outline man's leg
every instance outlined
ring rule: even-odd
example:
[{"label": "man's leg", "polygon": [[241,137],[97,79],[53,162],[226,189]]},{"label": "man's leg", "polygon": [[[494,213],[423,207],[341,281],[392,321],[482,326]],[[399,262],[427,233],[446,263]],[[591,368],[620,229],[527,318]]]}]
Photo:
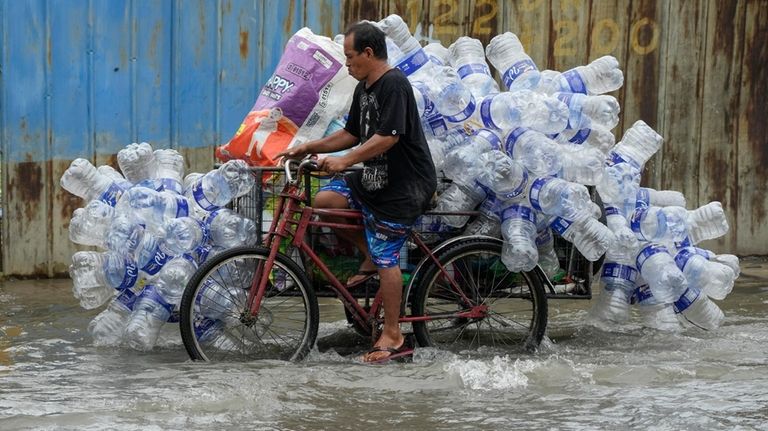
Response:
[{"label": "man's leg", "polygon": [[[371,260],[366,241],[362,231],[349,229],[333,229],[336,236],[353,244],[361,253],[365,257],[360,266],[360,271],[373,271],[377,269]],[[348,197],[334,190],[325,189],[320,191],[316,194],[313,206],[317,208],[334,209],[350,209]],[[348,223],[351,219],[340,217],[326,216],[322,216],[323,221],[338,223]],[[352,284],[365,277],[358,274],[347,280],[347,284]]]},{"label": "man's leg", "polygon": [[[384,313],[384,323],[382,333],[374,345],[374,347],[387,347],[396,348],[401,347],[404,341],[404,337],[401,331],[399,321],[403,287],[401,271],[399,266],[395,266],[388,268],[379,268],[378,272],[380,277],[380,287],[382,294]],[[364,361],[369,362],[381,360],[391,355],[385,351],[377,351],[368,354],[364,357]]]}]

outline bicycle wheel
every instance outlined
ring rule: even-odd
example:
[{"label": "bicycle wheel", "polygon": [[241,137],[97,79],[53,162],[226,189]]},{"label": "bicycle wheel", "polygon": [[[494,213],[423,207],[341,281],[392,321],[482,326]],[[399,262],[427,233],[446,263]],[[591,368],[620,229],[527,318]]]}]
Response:
[{"label": "bicycle wheel", "polygon": [[[432,264],[425,272],[414,293],[411,310],[413,316],[429,316],[433,319],[413,323],[414,333],[420,346],[437,348],[444,350],[459,351],[476,348],[482,345],[532,351],[536,349],[541,341],[547,326],[547,300],[542,282],[535,272],[513,273],[508,271],[501,260],[502,245],[500,241],[473,239],[456,243],[440,253],[439,260],[445,271]],[[480,312],[478,317],[464,317],[459,313],[466,313],[473,309]],[[450,284],[454,281],[468,301]]]},{"label": "bicycle wheel", "polygon": [[206,361],[271,359],[292,360],[301,360],[314,344],[318,332],[319,314],[317,299],[304,271],[290,258],[281,254],[277,255],[269,275],[269,283],[257,315],[252,317],[247,303],[247,295],[254,279],[260,276],[268,258],[269,250],[261,247],[238,247],[217,254],[199,268],[186,286],[180,305],[180,324],[182,340],[191,358]]}]

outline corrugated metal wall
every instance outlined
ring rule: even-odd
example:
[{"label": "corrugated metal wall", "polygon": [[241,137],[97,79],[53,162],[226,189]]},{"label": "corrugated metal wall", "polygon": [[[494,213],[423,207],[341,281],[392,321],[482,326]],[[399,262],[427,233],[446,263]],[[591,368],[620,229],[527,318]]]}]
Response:
[{"label": "corrugated metal wall", "polygon": [[717,1],[611,0],[404,0],[382,1],[346,0],[302,1],[215,0],[27,0],[0,2],[0,92],[3,163],[3,254],[5,274],[63,274],[74,248],[67,238],[66,225],[73,210],[83,203],[59,189],[58,179],[74,157],[89,157],[96,163],[114,163],[113,155],[125,144],[140,140],[183,150],[191,170],[205,170],[212,164],[212,147],[228,139],[252,104],[261,85],[271,73],[289,36],[305,24],[317,33],[331,36],[358,19],[378,20],[391,13],[401,14],[422,41],[438,40],[447,46],[461,35],[470,35],[486,42],[505,30],[517,33],[540,68],[565,70],[606,54],[617,56],[625,73],[625,86],[617,92],[623,111],[617,134],[641,118],[667,138],[662,152],[649,163],[643,178],[646,185],[684,191],[690,207],[720,199],[727,211],[732,231],[723,239],[703,244],[712,250],[742,254],[768,254],[768,203],[762,190],[768,182],[768,108],[764,97],[768,92],[768,0]]},{"label": "corrugated metal wall", "polygon": [[117,166],[114,157],[118,150],[131,142],[148,141],[156,148],[177,148],[185,154],[189,171],[208,171],[213,165],[213,147],[229,139],[256,99],[257,92],[271,74],[290,35],[306,25],[319,34],[332,35],[340,31],[341,0],[301,1],[208,0],[1,0],[0,5],[0,121],[3,163],[3,270],[5,274],[54,276],[65,273],[75,247],[68,239],[67,225],[73,211],[84,203],[60,188],[58,180],[73,158],[87,157],[97,165],[107,163]]}]

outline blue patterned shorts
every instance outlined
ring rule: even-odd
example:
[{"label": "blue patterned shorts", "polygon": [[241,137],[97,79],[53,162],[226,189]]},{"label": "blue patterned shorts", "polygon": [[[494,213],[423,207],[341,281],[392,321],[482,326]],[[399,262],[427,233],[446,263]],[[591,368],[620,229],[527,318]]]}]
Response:
[{"label": "blue patterned shorts", "polygon": [[365,236],[372,262],[379,268],[386,268],[399,266],[400,251],[411,231],[412,225],[390,222],[378,219],[352,196],[351,191],[343,178],[335,178],[329,183],[321,187],[318,191],[330,191],[340,194],[346,198],[351,209],[357,209],[362,210]]}]

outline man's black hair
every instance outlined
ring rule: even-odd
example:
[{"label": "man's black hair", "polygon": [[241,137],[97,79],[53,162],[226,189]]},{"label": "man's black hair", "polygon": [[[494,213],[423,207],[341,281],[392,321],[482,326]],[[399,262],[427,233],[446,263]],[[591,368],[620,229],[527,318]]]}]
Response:
[{"label": "man's black hair", "polygon": [[375,58],[386,60],[387,56],[386,36],[384,32],[374,25],[368,22],[358,22],[349,27],[344,34],[346,36],[353,34],[353,46],[354,50],[361,53],[366,48],[371,47]]}]

